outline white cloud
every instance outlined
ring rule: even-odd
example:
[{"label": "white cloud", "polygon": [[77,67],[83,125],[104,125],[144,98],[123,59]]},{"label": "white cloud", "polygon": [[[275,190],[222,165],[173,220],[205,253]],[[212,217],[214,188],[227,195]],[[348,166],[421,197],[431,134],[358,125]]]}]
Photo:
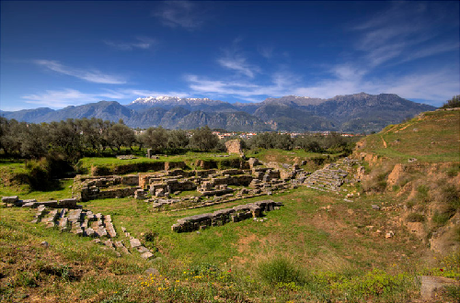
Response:
[{"label": "white cloud", "polygon": [[159,91],[132,89],[124,89],[112,90],[106,89],[100,92],[94,93],[86,93],[73,89],[67,88],[60,90],[47,90],[41,93],[26,95],[21,97],[26,103],[55,108],[61,108],[72,105],[78,105],[105,100],[115,101],[126,100],[132,101],[140,97],[157,96],[166,96],[188,97],[189,95],[183,92],[167,91],[163,92]]},{"label": "white cloud", "polygon": [[153,15],[157,17],[161,20],[164,25],[175,28],[176,27],[182,27],[189,30],[193,30],[199,28],[203,23],[203,15],[199,13],[196,7],[196,3],[189,1],[167,1],[160,6],[157,11],[153,12]]},{"label": "white cloud", "polygon": [[106,74],[105,74],[97,70],[84,70],[70,67],[63,65],[57,61],[49,60],[35,60],[34,63],[38,65],[46,68],[52,71],[66,75],[72,76],[89,82],[105,84],[125,84],[126,80],[122,77]]},{"label": "white cloud", "polygon": [[146,37],[137,37],[135,42],[116,42],[107,40],[103,42],[105,43],[105,44],[113,48],[124,51],[128,51],[136,49],[148,49],[152,48],[155,44],[156,42],[154,39]]},{"label": "white cloud", "polygon": [[35,104],[49,107],[54,108],[60,108],[65,107],[71,105],[79,105],[84,104],[90,102],[94,102],[102,100],[95,95],[83,93],[77,90],[71,89],[65,89],[63,90],[47,90],[43,93],[39,94],[26,95],[21,98],[26,99],[26,103]]}]

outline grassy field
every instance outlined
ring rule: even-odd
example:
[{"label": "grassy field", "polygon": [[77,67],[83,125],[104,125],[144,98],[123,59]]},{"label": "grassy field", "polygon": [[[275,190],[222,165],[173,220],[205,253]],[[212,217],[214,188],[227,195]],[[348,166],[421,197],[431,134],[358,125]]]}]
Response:
[{"label": "grassy field", "polygon": [[[169,228],[179,218],[251,202],[257,198],[206,208],[173,212],[152,212],[147,203],[129,198],[100,200],[81,203],[85,209],[112,215],[120,240],[128,241],[121,232],[121,225],[155,252],[155,259],[148,261],[141,259],[138,252],[119,258],[111,251],[84,238],[46,228],[41,224],[32,224],[33,210],[17,208],[2,208],[0,239],[1,270],[0,289],[1,301],[26,302],[40,298],[41,302],[63,302],[74,301],[97,302],[314,302],[322,301],[379,302],[406,302],[410,298],[416,298],[418,289],[416,275],[428,269],[442,266],[439,260],[434,260],[424,245],[405,230],[391,223],[392,211],[374,211],[370,205],[393,206],[398,200],[360,198],[351,203],[330,195],[301,188],[290,192],[273,196],[273,200],[285,203],[281,209],[267,213],[263,222],[248,220],[191,233],[173,233]],[[151,276],[143,272],[150,267],[157,269],[161,276]],[[150,232],[156,233],[153,242],[146,242],[142,236]],[[391,229],[396,236],[388,240],[383,235]],[[39,244],[44,240],[51,246],[46,248]]]}]

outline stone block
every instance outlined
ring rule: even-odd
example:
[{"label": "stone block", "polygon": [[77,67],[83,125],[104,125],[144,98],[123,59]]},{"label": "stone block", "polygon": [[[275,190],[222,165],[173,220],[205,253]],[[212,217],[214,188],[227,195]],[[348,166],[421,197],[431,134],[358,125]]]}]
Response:
[{"label": "stone block", "polygon": [[135,248],[141,246],[141,243],[139,239],[133,238],[131,239],[130,240],[130,244],[132,248]]},{"label": "stone block", "polygon": [[3,197],[2,198],[2,202],[7,203],[17,203],[15,202],[19,201],[19,197],[17,196],[5,196]]}]

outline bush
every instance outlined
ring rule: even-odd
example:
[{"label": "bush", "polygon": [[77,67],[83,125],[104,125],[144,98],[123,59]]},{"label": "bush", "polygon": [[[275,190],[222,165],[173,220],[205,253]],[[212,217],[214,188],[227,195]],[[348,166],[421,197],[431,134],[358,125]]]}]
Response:
[{"label": "bush", "polygon": [[426,218],[425,217],[424,215],[416,213],[411,213],[407,216],[406,220],[409,222],[424,222]]},{"label": "bush", "polygon": [[145,232],[144,238],[146,242],[153,242],[158,235],[158,233],[154,232],[147,232],[146,234]]},{"label": "bush", "polygon": [[435,224],[439,225],[443,225],[451,218],[451,214],[444,212],[440,212],[437,210],[436,210],[432,218],[432,220]]},{"label": "bush", "polygon": [[417,187],[417,197],[420,201],[424,202],[428,202],[429,200],[429,188],[425,185],[421,185]]},{"label": "bush", "polygon": [[452,177],[452,178],[457,176],[460,170],[460,165],[458,164],[456,164],[446,170],[446,173],[448,177]]},{"label": "bush", "polygon": [[460,208],[460,196],[455,186],[451,185],[446,185],[441,188],[441,190],[442,198],[443,202],[447,202],[449,206],[450,210],[454,212]]},{"label": "bush", "polygon": [[443,109],[450,108],[455,108],[460,107],[460,95],[457,95],[452,98],[453,99],[448,100],[446,103],[445,102],[441,108]]},{"label": "bush", "polygon": [[292,261],[282,257],[279,257],[272,260],[261,262],[258,267],[258,272],[261,278],[266,282],[270,284],[278,285],[280,283],[293,283],[301,284],[305,282],[305,276]]}]

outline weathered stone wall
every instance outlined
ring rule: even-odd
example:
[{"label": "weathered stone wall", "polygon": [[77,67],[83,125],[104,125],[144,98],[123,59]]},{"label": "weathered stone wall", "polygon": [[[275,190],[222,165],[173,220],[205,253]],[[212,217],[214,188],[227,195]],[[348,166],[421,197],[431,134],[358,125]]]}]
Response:
[{"label": "weathered stone wall", "polygon": [[176,168],[185,168],[186,164],[180,161],[178,162],[169,162],[160,161],[156,162],[145,162],[126,164],[114,165],[109,167],[105,166],[92,166],[91,171],[92,176],[101,176],[117,174],[123,175],[129,173],[136,172],[157,171],[166,170],[170,170]]},{"label": "weathered stone wall", "polygon": [[51,208],[66,208],[73,209],[78,208],[77,203],[77,199],[73,198],[64,199],[60,200],[54,200],[48,201],[38,202],[34,199],[20,200],[18,196],[10,196],[8,197],[2,197],[2,202],[8,204],[12,204],[18,207],[27,207],[36,208],[40,206],[45,206]]},{"label": "weathered stone wall", "polygon": [[256,218],[261,216],[264,211],[271,211],[283,205],[281,202],[275,202],[272,200],[265,200],[243,205],[236,206],[232,208],[219,210],[212,213],[208,213],[179,219],[176,224],[172,225],[172,230],[176,232],[188,232],[201,229],[204,229],[210,226],[220,226],[230,222],[236,222],[250,218]]},{"label": "weathered stone wall", "polygon": [[237,139],[233,139],[235,140],[230,140],[225,143],[226,149],[227,149],[227,153],[232,154],[234,154],[243,155],[242,144],[241,140]]},{"label": "weathered stone wall", "polygon": [[123,176],[111,175],[101,176],[97,177],[93,176],[85,176],[79,175],[76,180],[85,184],[88,186],[107,187],[122,184],[126,185],[135,186],[139,185],[139,175],[127,175]]},{"label": "weathered stone wall", "polygon": [[121,198],[131,196],[133,196],[136,191],[141,188],[139,187],[116,188],[103,190],[99,188],[94,186],[92,187],[82,187],[81,192],[81,201],[85,202],[86,201],[98,199],[115,198]]}]

